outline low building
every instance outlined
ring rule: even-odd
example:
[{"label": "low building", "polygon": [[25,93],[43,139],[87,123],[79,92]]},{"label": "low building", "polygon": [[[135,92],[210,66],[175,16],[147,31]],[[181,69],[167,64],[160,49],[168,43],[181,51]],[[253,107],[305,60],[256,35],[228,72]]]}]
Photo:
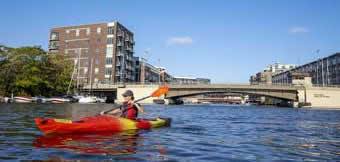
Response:
[{"label": "low building", "polygon": [[136,81],[142,83],[140,84],[151,83],[157,83],[170,82],[171,80],[171,75],[170,75],[167,73],[165,68],[161,67],[157,67],[150,64],[143,58],[136,57],[134,58],[135,72],[136,72],[135,75]]},{"label": "low building", "polygon": [[272,76],[276,74],[281,73],[296,67],[296,65],[292,64],[286,64],[276,63],[274,64],[268,65],[262,72],[258,72],[257,74],[250,77],[250,84],[254,85],[263,84],[272,84]]},{"label": "low building", "polygon": [[255,76],[251,76],[250,81],[250,82],[252,85],[267,84],[272,84],[272,72],[261,72],[257,73]]}]

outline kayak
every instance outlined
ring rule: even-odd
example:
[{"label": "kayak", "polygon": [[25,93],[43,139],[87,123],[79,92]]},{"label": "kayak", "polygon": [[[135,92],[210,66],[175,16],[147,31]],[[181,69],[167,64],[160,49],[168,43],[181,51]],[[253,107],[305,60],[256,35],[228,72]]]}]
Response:
[{"label": "kayak", "polygon": [[162,118],[158,117],[158,118],[152,120],[142,119],[133,120],[125,118],[105,115],[97,115],[99,116],[88,117],[75,121],[65,119],[45,118],[36,118],[35,121],[36,124],[41,131],[46,134],[60,134],[85,133],[108,132],[120,132],[130,130],[144,129],[148,129],[160,127],[170,126],[171,122],[171,118]]}]

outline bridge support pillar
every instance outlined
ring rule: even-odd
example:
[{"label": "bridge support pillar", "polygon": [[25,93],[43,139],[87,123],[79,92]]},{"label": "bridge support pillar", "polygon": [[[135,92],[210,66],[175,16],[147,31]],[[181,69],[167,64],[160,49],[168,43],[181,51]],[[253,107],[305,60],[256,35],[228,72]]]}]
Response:
[{"label": "bridge support pillar", "polygon": [[182,100],[179,98],[168,98],[167,100],[169,101],[165,102],[170,105],[176,105],[183,104],[183,100]]}]

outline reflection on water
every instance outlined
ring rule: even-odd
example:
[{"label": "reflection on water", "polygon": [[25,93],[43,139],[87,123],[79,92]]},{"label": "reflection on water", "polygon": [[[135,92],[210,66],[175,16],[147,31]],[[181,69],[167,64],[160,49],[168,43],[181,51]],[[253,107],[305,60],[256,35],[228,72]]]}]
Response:
[{"label": "reflection on water", "polygon": [[0,104],[0,161],[9,160],[39,160],[66,161],[70,160],[91,161],[113,160],[128,161],[193,161],[197,162],[218,161],[340,161],[340,110],[293,109],[268,107],[222,105],[181,105],[177,106],[157,105],[148,105],[144,106],[146,113],[145,118],[153,118],[159,116],[173,118],[171,127],[148,130],[143,130],[110,134],[83,134],[61,135],[55,136],[42,134],[35,125],[33,120],[37,117],[51,117],[75,119],[95,114],[104,109],[111,109],[114,105],[104,104],[90,104],[86,105],[76,104]]},{"label": "reflection on water", "polygon": [[75,153],[96,154],[107,155],[114,155],[131,154],[135,153],[138,146],[139,142],[142,142],[142,136],[136,131],[128,131],[113,134],[112,133],[88,134],[76,134],[54,135],[49,135],[41,136],[37,137],[34,143],[35,148],[54,148],[68,150],[72,151]]}]

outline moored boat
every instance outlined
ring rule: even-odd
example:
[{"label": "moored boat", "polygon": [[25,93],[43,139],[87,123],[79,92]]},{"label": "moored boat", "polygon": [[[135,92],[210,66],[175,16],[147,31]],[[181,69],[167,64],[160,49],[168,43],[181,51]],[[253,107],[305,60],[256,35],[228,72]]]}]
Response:
[{"label": "moored boat", "polygon": [[89,96],[87,97],[83,97],[79,98],[79,101],[77,102],[82,103],[96,103],[97,101],[96,97]]},{"label": "moored boat", "polygon": [[14,97],[14,102],[19,103],[31,103],[32,102],[32,98],[30,97],[24,97],[16,96],[18,97]]},{"label": "moored boat", "polygon": [[70,100],[65,98],[50,98],[49,101],[53,103],[61,103],[70,102]]}]

